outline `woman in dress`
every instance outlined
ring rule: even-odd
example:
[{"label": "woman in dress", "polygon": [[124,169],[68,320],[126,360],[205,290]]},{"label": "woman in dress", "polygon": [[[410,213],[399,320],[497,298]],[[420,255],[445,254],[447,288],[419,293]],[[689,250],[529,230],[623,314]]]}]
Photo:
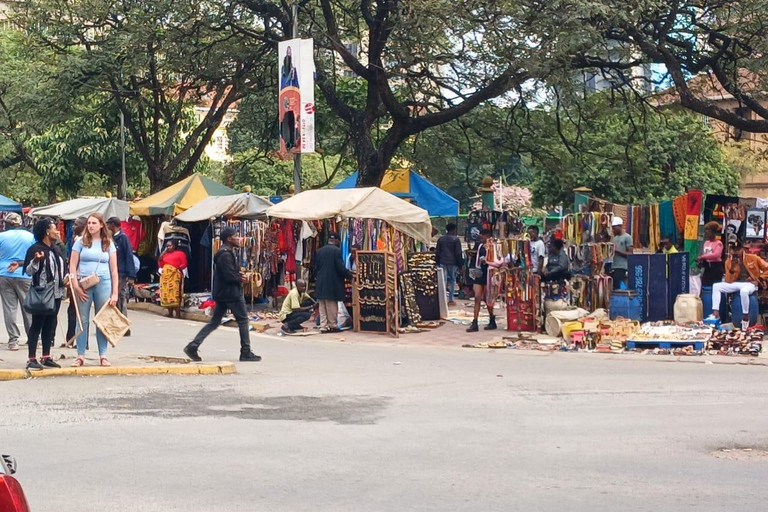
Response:
[{"label": "woman in dress", "polygon": [[180,312],[183,295],[184,271],[188,265],[186,254],[183,250],[179,250],[176,240],[169,240],[166,244],[164,252],[161,255],[158,262],[158,267],[161,271],[160,284],[160,294],[161,306],[169,309],[169,316],[173,317],[174,310],[180,319]]},{"label": "woman in dress", "polygon": [[[51,218],[44,218],[37,221],[33,228],[33,233],[36,243],[28,249],[24,263],[24,272],[32,278],[33,286],[46,286],[50,283],[54,283],[54,311],[49,314],[32,314],[32,320],[28,335],[29,359],[26,368],[30,370],[41,370],[45,368],[61,368],[51,357],[51,351],[54,341],[58,314],[64,292],[64,287],[69,283],[64,268],[64,259],[55,243],[59,238],[57,226]],[[42,359],[38,363],[37,356],[37,348],[39,339],[42,334]]]},{"label": "woman in dress", "polygon": [[[77,276],[74,285],[75,293],[80,303],[80,309],[83,331],[77,338],[77,348],[78,356],[73,366],[78,367],[84,365],[86,347],[88,341],[90,312],[92,304],[97,314],[107,302],[114,307],[118,302],[118,273],[116,248],[111,239],[111,235],[101,214],[95,213],[88,217],[85,231],[82,237],[74,243],[70,260],[70,274]],[[97,328],[97,339],[101,366],[112,366],[106,357],[108,345],[107,337]],[[95,274],[98,278],[98,283],[87,289],[83,289],[81,280]]]}]

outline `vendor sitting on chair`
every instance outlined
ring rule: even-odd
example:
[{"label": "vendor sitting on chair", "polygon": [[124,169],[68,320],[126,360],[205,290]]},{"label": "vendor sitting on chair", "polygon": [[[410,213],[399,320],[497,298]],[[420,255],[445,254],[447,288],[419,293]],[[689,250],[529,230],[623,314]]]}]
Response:
[{"label": "vendor sitting on chair", "polygon": [[571,278],[570,265],[570,261],[563,247],[563,240],[555,239],[550,242],[548,259],[545,267],[542,272],[542,282],[562,281]]},{"label": "vendor sitting on chair", "polygon": [[280,320],[283,324],[281,328],[284,333],[292,333],[302,329],[302,323],[306,321],[311,317],[315,304],[314,300],[306,293],[307,285],[303,279],[296,280],[296,287],[289,292],[284,301],[279,316]]},{"label": "vendor sitting on chair", "polygon": [[729,242],[729,256],[725,263],[725,269],[724,282],[714,283],[712,290],[712,316],[708,319],[719,319],[721,297],[722,293],[739,293],[741,302],[743,316],[741,322],[742,331],[749,328],[749,311],[750,295],[756,292],[759,286],[763,285],[768,277],[768,263],[759,256],[745,253],[742,243],[737,239]]}]

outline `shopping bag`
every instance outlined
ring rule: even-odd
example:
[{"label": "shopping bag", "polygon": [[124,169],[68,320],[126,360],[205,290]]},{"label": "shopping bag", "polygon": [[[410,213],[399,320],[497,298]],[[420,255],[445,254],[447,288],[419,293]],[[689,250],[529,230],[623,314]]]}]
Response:
[{"label": "shopping bag", "polygon": [[100,330],[112,347],[116,347],[119,342],[130,328],[131,324],[128,318],[124,315],[114,306],[112,306],[107,302],[101,309],[94,318],[93,321],[97,328]]}]

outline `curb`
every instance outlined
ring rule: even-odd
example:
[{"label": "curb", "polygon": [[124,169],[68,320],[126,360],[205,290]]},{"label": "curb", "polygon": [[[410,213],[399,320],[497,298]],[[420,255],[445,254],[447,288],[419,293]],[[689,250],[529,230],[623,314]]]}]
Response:
[{"label": "curb", "polygon": [[42,378],[61,376],[94,376],[117,375],[224,375],[237,374],[235,363],[225,362],[213,364],[187,365],[139,366],[117,367],[88,367],[49,369],[40,371],[18,370],[0,370],[0,381],[5,381]]}]

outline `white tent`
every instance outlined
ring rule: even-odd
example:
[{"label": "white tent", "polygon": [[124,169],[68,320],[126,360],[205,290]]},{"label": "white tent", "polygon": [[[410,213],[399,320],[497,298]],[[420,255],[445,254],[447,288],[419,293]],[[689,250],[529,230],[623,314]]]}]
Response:
[{"label": "white tent", "polygon": [[130,207],[128,202],[113,198],[100,197],[102,198],[78,198],[62,202],[47,206],[35,208],[30,211],[30,215],[38,217],[52,217],[64,220],[72,220],[95,213],[99,213],[103,216],[105,220],[111,217],[117,217],[123,220],[129,218]]},{"label": "white tent", "polygon": [[268,200],[249,193],[244,193],[228,196],[210,196],[202,200],[187,210],[176,216],[177,220],[184,222],[193,222],[206,221],[212,218],[218,218],[222,217],[246,219],[265,219],[267,210],[272,204]]},{"label": "white tent", "polygon": [[272,218],[280,218],[296,220],[320,220],[340,216],[344,218],[377,219],[385,221],[400,231],[425,244],[430,244],[432,227],[428,212],[378,188],[367,188],[320,190],[304,191],[268,209],[266,214]]}]

